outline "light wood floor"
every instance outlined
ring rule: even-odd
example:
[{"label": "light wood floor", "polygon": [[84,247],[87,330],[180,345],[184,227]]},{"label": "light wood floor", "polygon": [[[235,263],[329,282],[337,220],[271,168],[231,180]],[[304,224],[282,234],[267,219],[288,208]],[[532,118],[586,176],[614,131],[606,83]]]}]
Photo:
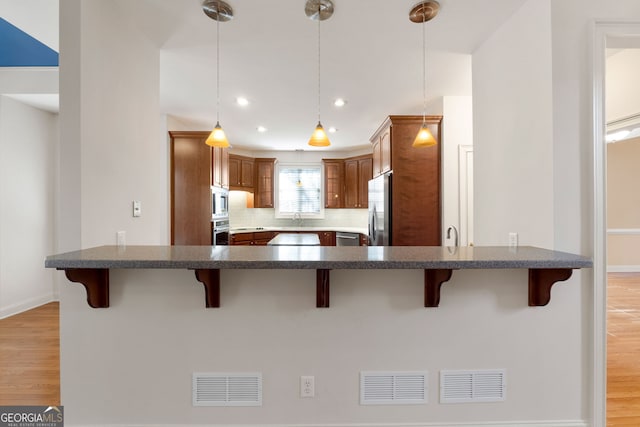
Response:
[{"label": "light wood floor", "polygon": [[640,274],[618,273],[609,273],[608,280],[607,316],[608,320],[607,401],[607,426],[640,426]]},{"label": "light wood floor", "polygon": [[[59,362],[59,303],[52,303],[0,321],[0,405],[60,405]],[[608,290],[608,349],[607,426],[640,426],[640,274],[611,273],[609,277]]]},{"label": "light wood floor", "polygon": [[0,320],[0,406],[11,405],[46,405],[56,406],[60,405],[59,317],[59,305],[56,301],[23,313]]}]

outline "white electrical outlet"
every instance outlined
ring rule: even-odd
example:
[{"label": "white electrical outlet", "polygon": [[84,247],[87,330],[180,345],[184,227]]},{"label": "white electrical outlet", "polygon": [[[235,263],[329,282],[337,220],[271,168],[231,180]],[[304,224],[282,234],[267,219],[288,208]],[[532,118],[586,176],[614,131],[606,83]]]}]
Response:
[{"label": "white electrical outlet", "polygon": [[509,247],[512,248],[517,248],[518,246],[518,233],[512,232],[510,232],[509,235]]},{"label": "white electrical outlet", "polygon": [[116,234],[116,242],[117,246],[125,246],[126,244],[126,232],[124,231],[118,231]]},{"label": "white electrical outlet", "polygon": [[300,397],[307,398],[311,398],[315,396],[315,380],[314,376],[300,376]]}]

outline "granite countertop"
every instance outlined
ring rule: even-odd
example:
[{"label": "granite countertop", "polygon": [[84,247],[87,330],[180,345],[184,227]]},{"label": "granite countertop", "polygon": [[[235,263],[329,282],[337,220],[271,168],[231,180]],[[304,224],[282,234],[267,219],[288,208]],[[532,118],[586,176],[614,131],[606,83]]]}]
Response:
[{"label": "granite countertop", "polygon": [[230,234],[254,232],[259,231],[295,232],[313,232],[324,231],[347,232],[358,233],[367,235],[368,231],[366,227],[336,227],[324,226],[320,227],[316,226],[277,226],[255,227],[248,226],[246,227],[232,227],[230,230]]},{"label": "granite countertop", "polygon": [[459,269],[582,268],[592,268],[592,259],[579,255],[527,246],[515,248],[503,247],[422,247],[400,246],[389,247],[369,246],[350,247],[316,246],[103,246],[46,257],[45,267],[62,269],[81,268],[90,269],[127,268],[208,269]]}]

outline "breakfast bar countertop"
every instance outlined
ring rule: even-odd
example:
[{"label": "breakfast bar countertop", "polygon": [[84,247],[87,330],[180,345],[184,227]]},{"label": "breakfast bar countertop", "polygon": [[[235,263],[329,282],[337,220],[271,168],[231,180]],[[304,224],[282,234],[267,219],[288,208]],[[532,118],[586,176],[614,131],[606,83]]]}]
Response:
[{"label": "breakfast bar countertop", "polygon": [[451,278],[453,270],[466,269],[529,269],[529,306],[542,306],[549,303],[551,286],[556,282],[567,280],[575,269],[592,267],[592,261],[584,256],[533,247],[422,247],[400,246],[385,247],[377,246],[272,246],[103,246],[46,257],[45,267],[63,269],[69,281],[82,283],[87,291],[87,301],[92,308],[109,307],[109,269],[186,269],[195,270],[197,280],[205,285],[206,308],[220,307],[220,269],[316,269],[316,307],[329,307],[330,271],[334,269],[352,270],[373,269],[424,269],[425,307],[436,307],[440,304],[440,286]]},{"label": "breakfast bar countertop", "polygon": [[101,246],[66,253],[48,256],[45,261],[45,267],[62,269],[73,268],[150,268],[173,269],[453,269],[588,268],[592,267],[592,259],[580,255],[528,246],[522,246],[517,248],[480,246],[467,247],[361,246],[345,247],[317,246]]}]

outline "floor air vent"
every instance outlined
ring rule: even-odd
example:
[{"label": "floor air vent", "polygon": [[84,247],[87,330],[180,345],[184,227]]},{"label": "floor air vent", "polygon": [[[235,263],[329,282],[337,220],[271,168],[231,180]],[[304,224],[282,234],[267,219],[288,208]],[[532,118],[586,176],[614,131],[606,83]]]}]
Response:
[{"label": "floor air vent", "polygon": [[455,371],[450,370],[440,371],[440,403],[458,403],[499,402],[505,400],[506,386],[506,372],[502,370]]},{"label": "floor air vent", "polygon": [[193,406],[262,406],[262,375],[258,373],[219,374],[215,373],[194,373],[192,386],[193,390],[192,396],[193,400]]},{"label": "floor air vent", "polygon": [[366,405],[407,404],[422,404],[427,403],[427,383],[428,373],[426,372],[361,372],[360,377],[360,405]]}]

